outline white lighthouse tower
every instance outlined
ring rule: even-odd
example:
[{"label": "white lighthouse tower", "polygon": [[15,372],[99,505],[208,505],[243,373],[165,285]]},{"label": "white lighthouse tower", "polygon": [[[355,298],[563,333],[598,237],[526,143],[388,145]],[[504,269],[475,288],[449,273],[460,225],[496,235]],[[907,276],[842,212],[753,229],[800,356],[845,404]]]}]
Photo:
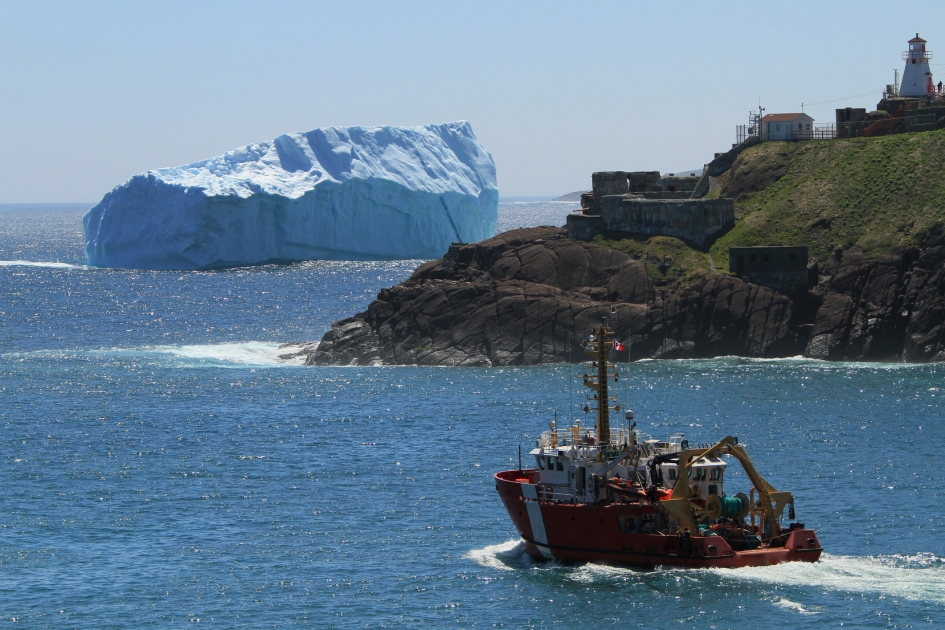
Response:
[{"label": "white lighthouse tower", "polygon": [[902,53],[906,64],[898,96],[909,97],[924,97],[934,93],[934,85],[928,61],[932,58],[931,52],[926,50],[926,40],[920,38],[917,32],[916,37],[908,41],[909,50]]}]

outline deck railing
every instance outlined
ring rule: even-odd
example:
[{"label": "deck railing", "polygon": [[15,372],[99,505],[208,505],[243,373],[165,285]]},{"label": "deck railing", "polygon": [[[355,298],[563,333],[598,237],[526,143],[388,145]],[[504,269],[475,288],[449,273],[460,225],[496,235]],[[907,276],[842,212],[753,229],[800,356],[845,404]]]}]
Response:
[{"label": "deck railing", "polygon": [[[868,120],[841,122],[835,124],[815,125],[813,129],[789,129],[772,139],[793,141],[830,140],[840,138],[862,138],[908,132],[930,131],[940,127],[942,116],[938,111],[928,114],[903,116],[901,111],[900,114],[891,117]],[[752,130],[740,124],[736,129],[736,139],[740,143],[752,135]],[[939,106],[945,99],[945,93],[936,92],[930,96],[930,102]],[[915,111],[914,106],[907,106],[903,111],[910,112]]]},{"label": "deck railing", "polygon": [[[572,428],[557,429],[556,431],[545,431],[537,440],[536,447],[549,449],[574,446],[579,449],[584,448],[599,449],[596,429],[590,428],[578,427],[577,431]],[[611,443],[610,448],[614,448],[614,445],[621,445],[629,442],[629,434],[627,429],[611,429]],[[552,439],[553,434],[557,439]]]}]

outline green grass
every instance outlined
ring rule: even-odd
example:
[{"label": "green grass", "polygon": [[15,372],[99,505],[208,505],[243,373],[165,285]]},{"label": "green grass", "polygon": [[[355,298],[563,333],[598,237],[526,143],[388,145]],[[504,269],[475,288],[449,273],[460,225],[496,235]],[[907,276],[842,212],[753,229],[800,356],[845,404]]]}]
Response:
[{"label": "green grass", "polygon": [[595,237],[594,242],[629,254],[633,257],[646,263],[648,272],[655,285],[679,285],[684,286],[690,284],[710,271],[710,265],[706,253],[693,248],[681,239],[665,236],[652,236],[614,232],[606,232]]},{"label": "green grass", "polygon": [[[744,151],[723,178],[719,196],[736,198],[736,225],[715,241],[709,249],[717,271],[728,273],[728,247],[762,245],[808,245],[811,256],[823,261],[836,249],[859,245],[871,259],[877,259],[893,249],[920,245],[932,229],[945,223],[945,130],[871,138],[800,142],[767,142]],[[687,285],[711,270],[707,254],[676,238],[607,233],[593,240],[647,261],[651,277],[659,284]]]},{"label": "green grass", "polygon": [[[727,253],[730,246],[773,245],[808,245],[811,256],[823,260],[836,248],[860,247],[874,260],[894,248],[920,245],[932,228],[945,222],[945,134],[944,130],[873,138],[790,143],[769,142],[746,150],[723,178],[721,196],[735,196],[738,219],[734,228],[715,242],[710,249],[717,265],[727,266]],[[773,182],[772,174],[783,175]]]}]

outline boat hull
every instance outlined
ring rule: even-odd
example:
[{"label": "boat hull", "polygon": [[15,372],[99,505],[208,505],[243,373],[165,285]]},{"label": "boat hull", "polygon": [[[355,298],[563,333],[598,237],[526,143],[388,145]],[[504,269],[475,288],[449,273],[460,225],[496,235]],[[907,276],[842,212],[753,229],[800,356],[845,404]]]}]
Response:
[{"label": "boat hull", "polygon": [[815,532],[809,529],[795,529],[788,532],[784,546],[735,551],[724,538],[717,536],[694,536],[688,538],[672,535],[630,532],[627,526],[657,512],[657,508],[651,504],[613,502],[599,505],[566,503],[538,499],[538,487],[532,481],[535,471],[515,471],[502,471],[495,475],[496,488],[530,555],[535,558],[568,562],[593,562],[644,567],[667,566],[735,568],[753,566],[767,566],[790,561],[816,562],[823,551]]}]

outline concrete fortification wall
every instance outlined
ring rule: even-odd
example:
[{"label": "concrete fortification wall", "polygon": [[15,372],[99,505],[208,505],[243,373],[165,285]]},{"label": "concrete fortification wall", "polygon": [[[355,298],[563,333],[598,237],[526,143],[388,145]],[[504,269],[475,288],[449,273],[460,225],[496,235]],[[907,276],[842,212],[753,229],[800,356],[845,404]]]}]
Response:
[{"label": "concrete fortification wall", "polygon": [[732,199],[642,199],[627,195],[608,195],[599,198],[596,209],[599,214],[570,214],[567,219],[568,237],[580,240],[590,240],[596,235],[606,231],[617,231],[642,234],[674,236],[691,242],[702,247],[712,235],[734,224],[734,205]]},{"label": "concrete fortification wall", "polygon": [[699,177],[662,176],[658,171],[636,172],[610,171],[592,173],[592,191],[581,196],[582,210],[567,217],[568,237],[587,241],[606,230],[651,235],[661,235],[677,237],[703,247],[711,236],[734,224],[734,205],[732,199],[689,199],[700,181]]}]

